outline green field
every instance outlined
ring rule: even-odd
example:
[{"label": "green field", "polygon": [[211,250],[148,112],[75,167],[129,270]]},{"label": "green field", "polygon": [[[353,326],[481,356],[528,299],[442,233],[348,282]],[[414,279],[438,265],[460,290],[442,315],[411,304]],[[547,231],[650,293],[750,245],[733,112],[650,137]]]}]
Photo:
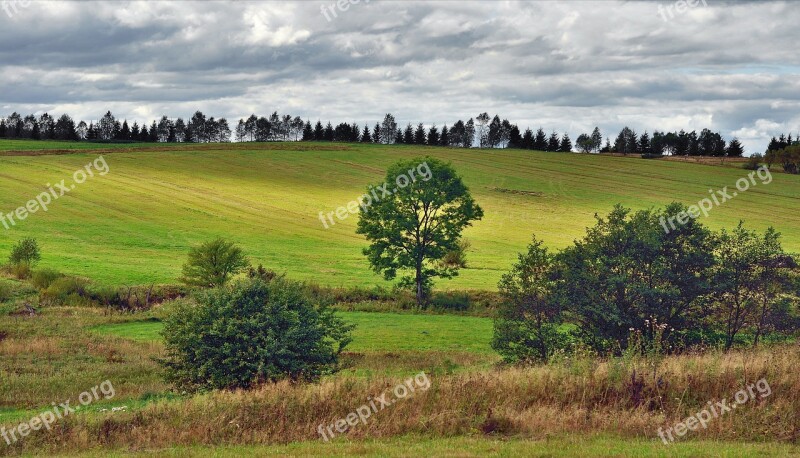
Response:
[{"label": "green field", "polygon": [[[347,351],[365,352],[408,351],[447,351],[485,353],[491,352],[492,320],[485,318],[444,315],[423,315],[358,312],[340,312],[339,315],[348,322],[356,325],[353,335],[353,342],[347,347]],[[142,341],[157,341],[161,339],[160,334],[162,323],[158,321],[134,321],[97,326],[93,329],[101,334],[112,335]]]},{"label": "green field", "polygon": [[[314,456],[327,457],[366,456],[396,457],[423,456],[484,457],[488,456],[507,457],[614,457],[633,456],[641,458],[660,457],[713,457],[800,456],[800,447],[784,444],[734,443],[703,441],[673,444],[667,447],[658,441],[637,439],[625,439],[608,436],[566,436],[538,440],[504,439],[477,437],[461,437],[441,439],[432,439],[424,437],[409,436],[391,439],[359,441],[305,442],[279,446],[241,447],[185,447],[159,451],[160,456],[180,457],[191,456],[239,457],[244,456]],[[116,454],[105,450],[100,453],[89,453],[79,455],[87,457],[130,456],[143,456],[147,454]]]},{"label": "green field", "polygon": [[[292,276],[334,286],[387,284],[370,270],[362,253],[366,241],[355,233],[356,215],[326,230],[318,218],[319,211],[331,212],[360,196],[369,184],[382,182],[387,167],[400,159],[428,154],[452,162],[485,212],[485,218],[464,233],[473,245],[468,255],[470,267],[454,280],[439,282],[439,289],[494,289],[499,278],[534,233],[552,248],[564,247],[582,235],[596,213],[605,214],[618,202],[637,210],[677,200],[690,205],[707,196],[709,190],[730,187],[747,172],[737,168],[592,155],[546,153],[514,150],[467,150],[418,147],[303,143],[200,145],[183,145],[157,148],[152,145],[105,145],[12,141],[2,141],[0,150],[9,151],[75,148],[101,148],[111,173],[93,177],[51,204],[48,212],[39,211],[7,230],[0,226],[0,254],[5,253],[15,241],[24,236],[36,237],[43,249],[42,265],[110,284],[175,283],[189,247],[216,236],[225,236],[239,242],[253,261]],[[731,227],[741,218],[760,230],[771,224],[784,234],[784,247],[800,252],[800,177],[775,173],[771,184],[757,186],[714,209],[706,221],[712,228]],[[0,154],[0,212],[9,213],[46,189],[45,184],[72,180],[72,173],[97,157],[98,153],[87,150],[68,154],[29,156]]]}]

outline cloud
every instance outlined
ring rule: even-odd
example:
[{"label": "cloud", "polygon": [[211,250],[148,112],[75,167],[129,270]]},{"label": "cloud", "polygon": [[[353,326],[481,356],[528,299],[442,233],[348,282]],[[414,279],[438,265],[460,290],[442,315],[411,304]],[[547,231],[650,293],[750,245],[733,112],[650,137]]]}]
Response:
[{"label": "cloud", "polygon": [[0,105],[6,111],[68,113],[82,119],[98,119],[108,108],[122,118],[147,122],[163,114],[188,117],[197,109],[234,120],[254,113],[286,112],[306,118],[373,124],[391,110],[400,122],[451,123],[487,110],[526,127],[565,130],[574,137],[597,126],[610,137],[626,124],[640,132],[656,129],[715,129],[729,138],[739,135],[750,152],[762,151],[773,134],[800,130],[800,67],[796,55],[800,11],[788,2],[708,2],[666,18],[660,12],[674,3],[614,1],[527,2],[507,1],[461,2],[397,2],[381,0],[355,2],[329,19],[321,11],[322,4],[335,8],[333,0],[320,2],[188,1],[31,2],[27,7],[18,6],[10,17],[0,8]]}]

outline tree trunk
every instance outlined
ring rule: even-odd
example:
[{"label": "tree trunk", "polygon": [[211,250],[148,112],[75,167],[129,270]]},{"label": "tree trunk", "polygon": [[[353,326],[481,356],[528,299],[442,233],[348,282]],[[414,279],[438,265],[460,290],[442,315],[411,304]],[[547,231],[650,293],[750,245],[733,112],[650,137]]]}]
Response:
[{"label": "tree trunk", "polygon": [[416,267],[416,279],[415,277],[416,285],[416,298],[418,307],[421,309],[423,305],[424,295],[423,287],[422,268],[422,263],[418,261]]}]

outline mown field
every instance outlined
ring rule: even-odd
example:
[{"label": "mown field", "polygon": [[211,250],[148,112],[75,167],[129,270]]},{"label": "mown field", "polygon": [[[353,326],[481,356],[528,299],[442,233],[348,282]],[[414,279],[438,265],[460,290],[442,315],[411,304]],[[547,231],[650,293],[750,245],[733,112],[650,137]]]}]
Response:
[{"label": "mown field", "polygon": [[[35,236],[44,250],[42,265],[109,284],[175,283],[189,247],[221,234],[240,243],[254,263],[290,273],[291,277],[336,286],[387,284],[369,269],[361,251],[366,241],[355,233],[356,215],[325,229],[318,217],[319,212],[331,212],[362,195],[368,185],[382,182],[387,166],[402,158],[427,155],[451,161],[485,211],[485,218],[464,233],[471,243],[468,266],[457,279],[439,283],[440,289],[494,289],[499,278],[534,233],[552,248],[562,248],[582,235],[596,213],[606,214],[616,202],[637,209],[663,205],[675,199],[690,205],[707,196],[709,189],[731,188],[747,172],[737,168],[632,158],[545,153],[514,150],[465,150],[417,147],[335,144],[248,144],[156,146],[152,145],[108,145],[3,141],[0,151],[0,212],[9,213],[47,189],[45,185],[71,179],[73,172],[103,153],[111,172],[91,178],[51,204],[48,212],[39,211],[7,230],[0,226],[0,253],[6,252],[18,238]],[[705,221],[713,228],[733,227],[740,218],[757,230],[773,224],[784,236],[784,247],[800,252],[800,177],[775,173],[769,185],[759,184],[713,210]],[[29,156],[49,149],[58,150],[59,154]],[[88,149],[63,154],[65,148]]]}]

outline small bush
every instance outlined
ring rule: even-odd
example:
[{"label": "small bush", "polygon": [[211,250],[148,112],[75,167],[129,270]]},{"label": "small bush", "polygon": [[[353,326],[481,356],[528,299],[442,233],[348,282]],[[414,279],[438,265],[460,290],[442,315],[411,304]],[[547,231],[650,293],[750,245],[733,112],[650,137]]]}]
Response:
[{"label": "small bush", "polygon": [[465,311],[469,310],[471,303],[471,299],[469,293],[465,292],[438,292],[433,294],[431,301],[431,304],[434,309],[438,309],[452,311]]},{"label": "small bush", "polygon": [[53,281],[47,289],[42,293],[40,303],[47,305],[84,305],[89,302],[89,295],[87,289],[88,283],[86,280],[74,277],[68,277],[64,276]]},{"label": "small bush", "polygon": [[13,290],[12,285],[9,283],[4,281],[0,281],[0,302],[3,302],[11,298]]},{"label": "small bush", "polygon": [[442,266],[453,268],[467,268],[467,261],[466,257],[468,249],[471,247],[471,243],[465,239],[458,242],[457,248],[445,254],[443,258],[439,261]]},{"label": "small bush", "polygon": [[222,238],[218,238],[191,249],[189,253],[189,259],[183,267],[183,276],[181,281],[190,286],[212,288],[225,285],[231,278],[247,268],[249,264],[242,250],[232,242],[227,241]]},{"label": "small bush", "polygon": [[91,289],[90,294],[91,299],[101,305],[115,309],[127,309],[127,304],[122,293],[121,289],[114,287],[102,285],[103,286],[98,286]]},{"label": "small bush", "polygon": [[61,273],[53,269],[43,269],[33,272],[31,279],[33,286],[40,290],[45,290],[50,287],[53,282],[59,278],[64,277]]},{"label": "small bush", "polygon": [[143,286],[123,287],[121,288],[101,285],[91,288],[88,294],[92,300],[101,305],[116,311],[126,312],[133,311],[148,310],[155,304],[161,303],[185,296],[187,292],[185,288],[172,286]]},{"label": "small bush", "polygon": [[9,269],[12,275],[21,280],[28,279],[31,275],[31,268],[30,264],[22,262],[24,263],[20,263],[12,264]]},{"label": "small bush", "polygon": [[758,153],[754,153],[749,157],[747,162],[743,164],[743,168],[747,170],[758,170],[761,164],[764,159],[763,155]]},{"label": "small bush", "polygon": [[259,264],[257,268],[253,268],[252,266],[248,267],[248,271],[247,274],[249,278],[254,279],[258,278],[266,282],[269,282],[276,278],[280,276],[278,273],[273,270],[264,268],[262,264]]},{"label": "small bush", "polygon": [[267,283],[258,279],[245,280],[229,288],[220,288],[202,293],[197,298],[197,305],[182,300],[171,304],[171,313],[166,317],[163,332],[167,357],[159,361],[165,368],[166,378],[178,388],[187,391],[246,388],[262,383],[289,379],[293,381],[316,381],[322,376],[337,371],[339,354],[350,341],[349,333],[352,328],[335,316],[331,308],[314,306],[305,285],[280,278]]},{"label": "small bush", "polygon": [[11,265],[27,264],[30,267],[35,265],[41,258],[39,247],[35,239],[31,238],[24,238],[17,243],[12,249],[9,259]]}]

